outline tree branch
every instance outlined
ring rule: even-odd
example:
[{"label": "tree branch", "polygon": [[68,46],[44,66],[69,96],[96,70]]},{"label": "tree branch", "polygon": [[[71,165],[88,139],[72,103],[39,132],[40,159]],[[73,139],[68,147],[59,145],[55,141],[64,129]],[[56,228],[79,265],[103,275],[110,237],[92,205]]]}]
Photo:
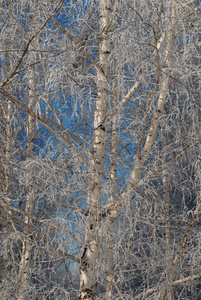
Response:
[{"label": "tree branch", "polygon": [[[1,88],[5,86],[14,76],[19,67],[23,60],[32,42],[38,35],[41,31],[46,25],[51,18],[51,16],[49,16],[45,22],[42,25],[36,33],[31,37],[26,46],[24,50],[22,55],[13,71],[11,73],[4,82],[3,81],[0,85]],[[61,7],[63,3],[63,0],[62,0],[56,8],[54,9],[53,14],[55,14]]]},{"label": "tree branch", "polygon": [[[48,124],[46,123],[49,123],[54,126],[61,130],[64,135],[66,130],[61,126],[50,119],[44,116],[42,117],[30,109],[28,108],[18,100],[9,93],[8,92],[1,88],[0,89],[0,93],[1,93],[7,98],[15,105],[19,108],[23,109],[26,112],[34,118],[41,124],[55,134],[55,136],[59,137],[70,150],[74,158],[76,159],[76,157],[78,158],[80,162],[82,162],[88,169],[88,164],[87,162],[80,154],[74,146],[70,141],[66,135],[65,137],[54,128]],[[70,135],[74,137],[74,135],[72,134]]]}]

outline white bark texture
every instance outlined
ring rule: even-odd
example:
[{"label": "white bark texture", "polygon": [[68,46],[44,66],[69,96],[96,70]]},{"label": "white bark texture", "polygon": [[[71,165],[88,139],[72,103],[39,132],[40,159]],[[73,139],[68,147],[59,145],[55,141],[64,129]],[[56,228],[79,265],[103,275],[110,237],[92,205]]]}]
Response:
[{"label": "white bark texture", "polygon": [[[31,262],[31,249],[32,245],[31,236],[31,230],[28,228],[31,228],[32,222],[34,203],[34,193],[32,181],[33,181],[33,177],[27,172],[25,182],[26,196],[25,207],[24,222],[25,226],[22,239],[21,238],[22,245],[21,258],[19,272],[18,276],[17,291],[17,300],[23,300],[27,299],[27,293],[29,290],[29,281]],[[31,164],[34,157],[34,150],[35,128],[35,121],[33,117],[28,113],[27,120],[27,134],[26,132],[27,139],[27,143],[26,147],[27,151],[27,165]],[[35,76],[34,67],[30,67],[28,75],[28,83],[29,87],[28,102],[27,106],[30,111],[34,111],[36,99],[34,94],[35,86]],[[33,33],[36,29],[36,17],[34,13],[34,3],[32,3],[30,9],[31,13],[30,28]],[[29,59],[30,64],[34,64],[35,58],[34,54],[30,52]]]},{"label": "white bark texture", "polygon": [[99,55],[99,66],[102,71],[97,70],[97,95],[95,103],[94,122],[94,128],[93,143],[91,167],[91,179],[90,188],[88,196],[88,210],[86,220],[87,226],[85,236],[85,245],[83,254],[81,259],[80,290],[80,300],[93,300],[96,296],[97,281],[96,266],[100,248],[100,236],[101,206],[101,191],[102,185],[105,150],[105,145],[106,129],[103,123],[105,119],[107,106],[108,92],[108,81],[110,68],[109,59],[111,49],[110,44],[110,38],[109,34],[110,28],[110,19],[111,7],[110,0],[100,0],[99,7],[100,16],[99,25],[100,34]]}]

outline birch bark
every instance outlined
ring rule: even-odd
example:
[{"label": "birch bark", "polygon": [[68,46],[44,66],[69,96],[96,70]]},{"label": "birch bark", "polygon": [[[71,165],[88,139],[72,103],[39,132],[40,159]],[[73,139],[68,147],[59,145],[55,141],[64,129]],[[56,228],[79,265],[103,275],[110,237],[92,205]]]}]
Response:
[{"label": "birch bark", "polygon": [[95,103],[94,120],[94,126],[93,143],[90,182],[90,187],[88,195],[88,210],[86,218],[86,224],[87,222],[85,237],[85,245],[81,261],[80,272],[80,300],[90,300],[95,299],[96,295],[97,282],[96,263],[99,254],[100,242],[100,232],[99,232],[101,217],[101,212],[100,208],[101,204],[101,193],[105,151],[105,146],[106,128],[102,123],[105,118],[106,114],[108,95],[108,82],[110,67],[109,69],[110,41],[109,31],[110,29],[110,17],[111,7],[110,0],[100,0],[99,5],[99,14],[100,12],[99,21],[100,38],[99,49],[99,63],[100,67],[103,71],[97,69],[97,95]]},{"label": "birch bark", "polygon": [[[10,205],[9,197],[10,187],[10,181],[9,177],[10,175],[9,160],[11,152],[12,136],[11,124],[12,110],[12,104],[10,100],[8,99],[4,109],[2,117],[3,115],[5,118],[6,125],[5,136],[5,157],[6,159],[4,163],[4,168],[2,176],[4,179],[1,183],[2,190],[6,200]],[[8,256],[7,242],[6,242],[8,234],[9,234],[9,222],[7,213],[7,209],[2,209],[1,213],[2,215],[2,219],[4,220],[2,226],[3,226],[4,238],[3,243],[4,247],[3,262],[3,270],[4,276],[7,276],[7,274]],[[8,55],[8,66],[9,70],[12,70],[13,66],[12,56],[10,52]],[[13,35],[12,40],[13,41],[14,40],[14,36]],[[8,212],[12,214],[10,210]],[[9,41],[8,44],[10,44]]]},{"label": "birch bark", "polygon": [[[114,203],[115,199],[116,176],[117,154],[117,115],[114,115],[112,119],[111,126],[111,144],[110,148],[111,152],[110,162],[111,166],[110,173],[110,196],[109,203]],[[107,300],[111,300],[112,298],[113,273],[114,255],[114,238],[113,236],[114,224],[109,222],[108,226],[106,227],[108,228],[107,232],[108,236],[107,245],[107,257],[106,290],[106,298]],[[113,87],[112,85],[113,93],[112,104],[114,108],[118,104],[116,103],[117,95],[117,83],[114,77],[113,80]],[[116,61],[114,58],[114,75],[115,73],[116,65]]]},{"label": "birch bark", "polygon": [[[10,101],[8,99],[7,108],[5,112],[6,116],[6,153],[5,155],[6,159],[4,167],[4,185],[2,181],[2,185],[3,193],[8,202],[9,196],[9,185],[10,187],[9,176],[10,171],[9,168],[9,159],[11,147],[11,108],[12,106]],[[3,245],[4,250],[3,255],[3,270],[4,276],[7,276],[7,269],[8,259],[7,250],[8,252],[7,246],[7,242],[6,241],[9,231],[8,224],[9,226],[8,217],[6,213],[6,209],[4,212],[3,208],[1,212],[2,216],[3,221],[4,220],[2,223],[4,239],[3,242],[4,247]],[[8,212],[11,213],[11,211]]]},{"label": "birch bark", "polygon": [[[164,166],[163,169],[163,195],[164,205],[165,223],[165,233],[166,249],[165,258],[167,269],[168,267],[171,259],[170,254],[170,247],[171,243],[170,236],[170,205],[169,188],[168,175],[167,166]],[[172,300],[174,299],[173,296],[172,286],[170,284],[167,288],[167,298],[168,300]],[[170,278],[168,278],[168,280],[169,282]]]},{"label": "birch bark", "polygon": [[[25,228],[24,234],[24,238],[22,241],[22,252],[21,257],[20,268],[18,278],[18,300],[24,300],[27,298],[26,293],[29,284],[28,283],[29,279],[30,267],[31,245],[31,238],[29,230]],[[27,194],[26,198],[24,223],[28,225],[32,225],[32,218],[34,202],[34,192],[32,189],[32,182],[33,178],[30,174],[26,174],[26,190]],[[27,126],[27,150],[28,160],[31,160],[34,155],[34,138],[35,134],[34,129],[34,122],[32,116],[28,115]],[[32,110],[34,109],[35,103],[32,92],[30,90],[29,94],[28,107]],[[32,90],[34,87],[34,73],[33,69],[30,69],[29,74],[29,84]]]},{"label": "birch bark", "polygon": [[[31,234],[27,227],[32,226],[32,219],[34,204],[34,191],[32,188],[32,183],[33,177],[28,173],[24,176],[26,176],[26,197],[25,208],[24,223],[28,225],[24,231],[24,236],[22,240],[22,248],[20,266],[18,277],[17,292],[17,300],[25,300],[27,297],[27,293],[29,286],[29,278],[31,261]],[[26,145],[27,153],[27,165],[32,162],[34,155],[34,149],[35,127],[35,121],[32,116],[28,113],[27,120],[27,147]],[[28,108],[30,111],[34,111],[35,105],[35,97],[34,93],[35,85],[35,69],[33,66],[29,68],[28,77],[29,90],[28,97]],[[34,13],[34,4],[32,3],[30,8],[31,14],[31,30],[34,31],[36,23],[36,17]],[[30,52],[29,59],[31,64],[35,62],[34,54]]]}]

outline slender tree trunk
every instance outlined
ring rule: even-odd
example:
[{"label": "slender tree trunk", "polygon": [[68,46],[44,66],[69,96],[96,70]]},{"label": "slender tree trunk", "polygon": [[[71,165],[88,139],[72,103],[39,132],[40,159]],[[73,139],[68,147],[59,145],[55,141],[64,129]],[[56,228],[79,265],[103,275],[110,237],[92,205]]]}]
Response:
[{"label": "slender tree trunk", "polygon": [[[24,238],[22,241],[22,245],[21,264],[19,272],[19,288],[18,299],[23,300],[27,298],[25,291],[27,290],[30,270],[31,241],[30,232],[27,227],[24,232]],[[31,217],[33,213],[33,208],[34,202],[32,186],[32,176],[28,174],[26,176],[26,192],[27,192],[24,222],[25,224],[30,225],[32,224],[32,219]],[[27,146],[28,162],[33,157],[34,153],[34,134],[35,136],[34,127],[34,122],[32,117],[28,114],[27,135]],[[29,109],[34,110],[34,100],[32,92],[30,90],[29,97],[29,101],[28,105]],[[29,84],[32,90],[34,86],[34,73],[32,68],[29,74],[30,75]]]},{"label": "slender tree trunk", "polygon": [[[165,240],[166,244],[165,255],[165,260],[167,271],[171,263],[170,248],[171,244],[170,233],[170,201],[168,173],[167,166],[163,166],[162,178],[163,180],[163,198],[164,204],[165,224]],[[172,300],[174,299],[173,292],[173,287],[169,284],[167,287],[167,300]],[[163,140],[163,147],[165,147],[166,143],[166,138],[165,133],[162,138]],[[167,273],[167,281],[169,282],[172,280],[171,279],[168,274],[168,270]]]},{"label": "slender tree trunk", "polygon": [[[33,179],[31,175],[27,173],[26,175],[26,195],[25,212],[24,223],[28,225],[24,232],[24,237],[22,241],[22,247],[20,267],[19,271],[18,280],[18,287],[17,300],[25,300],[27,297],[26,291],[27,292],[29,286],[29,282],[31,251],[31,234],[29,229],[29,225],[32,225],[32,219],[34,203],[34,194],[32,182]],[[32,116],[28,114],[27,119],[27,164],[31,163],[34,155],[34,149],[35,127],[35,121]],[[34,93],[35,85],[35,72],[34,67],[30,67],[28,77],[29,75],[29,90],[28,107],[30,111],[34,111],[35,103]],[[34,14],[34,7],[31,3],[31,14],[32,12],[31,21],[31,29],[34,30],[35,26],[35,21],[36,17]],[[35,61],[34,54],[30,54],[30,63]]]},{"label": "slender tree trunk", "polygon": [[[107,260],[106,287],[106,298],[107,300],[111,300],[112,299],[112,295],[113,275],[113,258],[114,252],[113,254],[114,244],[113,232],[114,228],[114,224],[112,221],[111,223],[109,219],[104,222],[106,222],[107,234],[108,238],[107,239],[107,257],[106,262]],[[115,158],[116,154],[116,146],[117,148],[116,141],[116,129],[117,119],[115,115],[112,125],[112,139],[111,144],[112,150],[111,152],[112,156],[111,161],[112,162],[110,174],[110,180],[111,184],[110,189],[110,204],[114,203],[115,197],[115,187],[116,167],[116,162]]]},{"label": "slender tree trunk", "polygon": [[[168,264],[168,262],[170,258],[170,224],[169,215],[170,213],[169,190],[167,178],[167,171],[165,168],[163,171],[163,178],[164,194],[165,214],[166,214],[165,227],[166,234],[165,235],[167,250],[166,249],[166,253],[167,271],[166,269],[167,284],[161,292],[159,299],[161,300],[165,299],[165,295],[167,294],[167,299],[169,300],[173,300],[174,298],[171,285],[172,278],[172,274],[169,270],[170,261]],[[175,29],[176,19],[176,4],[175,0],[172,0],[171,7],[171,13],[170,28],[168,36],[167,44],[166,57],[167,65],[168,67],[167,74],[169,74],[171,68],[172,62],[172,55],[174,40]],[[168,81],[169,83],[169,78]]]},{"label": "slender tree trunk", "polygon": [[[111,155],[110,160],[111,167],[110,172],[110,198],[109,202],[112,206],[115,200],[116,176],[116,170],[117,148],[117,115],[114,115],[113,118],[111,128],[111,140],[110,151]],[[113,273],[113,267],[114,261],[113,263],[114,252],[113,254],[114,248],[114,240],[113,236],[114,226],[113,221],[110,225],[109,223],[107,227],[108,228],[107,233],[108,237],[107,244],[107,264],[106,285],[106,298],[107,300],[111,300],[112,298]],[[113,79],[113,85],[112,87],[113,91],[112,106],[116,108],[117,102],[116,104],[116,99],[118,99],[117,94],[117,83],[114,77]],[[116,60],[114,60],[114,74],[116,74]]]},{"label": "slender tree trunk", "polygon": [[97,96],[95,104],[94,121],[93,152],[92,154],[93,158],[91,164],[91,178],[90,189],[88,195],[88,210],[86,219],[87,226],[85,236],[85,245],[81,261],[80,274],[80,300],[90,300],[95,299],[97,290],[97,285],[96,262],[99,254],[100,242],[100,235],[99,228],[100,230],[101,213],[100,209],[101,203],[101,193],[105,151],[105,143],[106,129],[103,124],[106,114],[108,91],[109,65],[108,58],[110,54],[110,39],[109,35],[110,23],[110,10],[111,12],[110,0],[100,0],[100,19],[99,23],[100,33],[99,56],[99,63],[103,72],[97,70]]},{"label": "slender tree trunk", "polygon": [[[4,183],[2,180],[2,187],[3,193],[6,199],[6,203],[7,201],[10,206],[9,196],[10,178],[9,180],[10,172],[9,167],[9,163],[11,151],[12,136],[11,125],[11,114],[12,106],[11,101],[8,100],[6,105],[5,107],[4,114],[6,122],[5,144],[6,154],[5,152],[4,173]],[[1,214],[2,212],[3,225],[2,223],[3,229],[4,238],[3,243],[4,250],[3,259],[3,268],[4,276],[7,276],[8,254],[7,244],[6,240],[9,233],[9,222],[7,213],[7,210],[2,209]],[[8,67],[11,71],[13,67],[13,61],[12,63],[13,58],[11,53],[8,53]],[[9,209],[8,213],[12,213]],[[14,41],[14,36],[13,39]]]},{"label": "slender tree trunk", "polygon": [[[167,269],[171,262],[170,250],[170,208],[170,206],[169,189],[168,174],[167,170],[164,166],[163,173],[163,196],[164,200],[165,218],[165,233],[166,247],[165,258]],[[167,298],[168,300],[172,300],[174,299],[173,296],[172,286],[169,285],[169,287],[167,287]],[[168,279],[169,282],[170,280],[170,278],[166,278]]]},{"label": "slender tree trunk", "polygon": [[[19,300],[23,300],[27,298],[25,291],[27,290],[30,270],[31,241],[30,232],[27,227],[24,231],[24,238],[22,241],[22,246],[21,263],[19,273],[19,279],[18,284],[19,288],[18,297]],[[32,225],[32,219],[34,200],[33,195],[34,191],[32,189],[32,176],[26,173],[26,190],[27,194],[26,198],[24,223],[28,225]],[[34,138],[35,134],[34,129],[34,121],[32,116],[28,115],[27,126],[27,154],[28,156],[27,163],[31,160],[34,154]],[[29,75],[30,77],[29,81],[29,85],[31,89],[29,93],[29,97],[28,108],[33,111],[35,104],[34,96],[32,90],[34,87],[34,70],[30,69]]]},{"label": "slender tree trunk", "polygon": [[[4,169],[4,185],[2,181],[2,183],[3,193],[6,199],[6,201],[9,201],[9,161],[11,145],[11,108],[12,106],[10,101],[8,101],[7,106],[7,108],[5,112],[6,116],[6,152],[5,157],[6,157]],[[6,242],[9,231],[8,225],[9,227],[8,217],[6,212],[7,211],[3,209],[1,212],[3,221],[2,223],[3,235],[4,236],[3,243],[3,247],[4,249],[3,254],[3,258],[2,269],[4,276],[8,277],[7,276],[8,255],[7,242]]]}]

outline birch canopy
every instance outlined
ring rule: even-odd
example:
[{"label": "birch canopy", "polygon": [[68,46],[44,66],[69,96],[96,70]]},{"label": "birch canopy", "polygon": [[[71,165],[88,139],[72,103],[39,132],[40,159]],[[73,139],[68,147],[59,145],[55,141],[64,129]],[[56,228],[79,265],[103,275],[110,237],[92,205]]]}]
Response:
[{"label": "birch canopy", "polygon": [[0,213],[0,299],[35,300],[66,299],[94,300],[103,299],[156,299],[165,300],[188,299],[200,299],[201,257],[200,215],[201,205],[201,96],[201,44],[200,1],[164,0],[19,0],[4,1],[0,5]]}]

